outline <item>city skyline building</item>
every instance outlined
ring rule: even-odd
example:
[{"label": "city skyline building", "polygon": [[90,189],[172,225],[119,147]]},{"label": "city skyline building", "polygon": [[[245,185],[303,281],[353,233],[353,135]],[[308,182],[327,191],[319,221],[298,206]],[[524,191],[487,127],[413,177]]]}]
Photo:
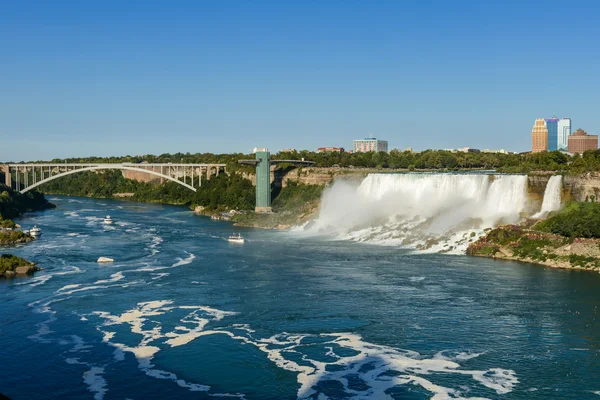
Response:
[{"label": "city skyline building", "polygon": [[568,139],[571,134],[571,118],[561,118],[558,122],[558,142],[557,149],[565,152],[568,148]]},{"label": "city skyline building", "polygon": [[353,148],[354,152],[371,152],[369,151],[378,152],[388,152],[388,142],[384,140],[376,139],[371,133],[371,136],[367,138],[360,140],[354,140],[353,144]]},{"label": "city skyline building", "polygon": [[541,118],[535,119],[534,125],[532,129],[532,152],[534,153],[548,150],[548,128],[547,130],[545,119]]},{"label": "city skyline building", "polygon": [[598,150],[598,135],[588,135],[583,129],[579,129],[568,137],[568,152],[573,154],[578,153],[582,153],[587,150]]},{"label": "city skyline building", "polygon": [[558,150],[558,125],[559,119],[555,117],[550,118],[546,118],[544,119],[547,130],[547,151],[551,151]]}]

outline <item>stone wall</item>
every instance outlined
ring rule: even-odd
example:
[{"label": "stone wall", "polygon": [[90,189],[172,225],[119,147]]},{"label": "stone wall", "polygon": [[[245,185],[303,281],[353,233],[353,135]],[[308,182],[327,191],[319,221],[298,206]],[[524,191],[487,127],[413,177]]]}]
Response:
[{"label": "stone wall", "polygon": [[575,176],[567,176],[563,178],[563,186],[566,192],[570,195],[572,200],[581,202],[583,201],[595,199],[596,201],[600,201],[600,173],[596,172]]},{"label": "stone wall", "polygon": [[130,170],[122,170],[122,172],[123,176],[127,179],[134,180],[140,182],[161,182],[161,178],[157,176],[143,172],[139,172]]}]

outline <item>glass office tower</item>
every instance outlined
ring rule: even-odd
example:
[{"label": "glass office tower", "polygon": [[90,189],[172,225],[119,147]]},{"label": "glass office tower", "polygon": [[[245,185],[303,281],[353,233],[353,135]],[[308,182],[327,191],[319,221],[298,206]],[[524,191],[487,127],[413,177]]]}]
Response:
[{"label": "glass office tower", "polygon": [[551,118],[545,118],[545,122],[548,133],[548,151],[558,150],[558,140],[559,136],[558,131],[558,125],[559,119],[555,117]]}]

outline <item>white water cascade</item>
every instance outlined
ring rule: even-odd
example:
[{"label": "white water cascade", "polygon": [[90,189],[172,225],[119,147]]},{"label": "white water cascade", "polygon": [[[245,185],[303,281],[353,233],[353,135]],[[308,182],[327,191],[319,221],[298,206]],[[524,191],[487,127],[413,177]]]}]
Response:
[{"label": "white water cascade", "polygon": [[546,216],[550,212],[559,210],[561,205],[562,176],[559,175],[550,177],[545,190],[541,210],[532,217],[536,218],[542,218]]},{"label": "white water cascade", "polygon": [[477,239],[486,227],[493,227],[501,223],[517,223],[527,204],[527,177],[523,175],[445,174],[370,174],[358,186],[345,181],[337,181],[323,193],[319,218],[305,229],[310,231],[342,238],[379,244],[396,245],[424,250],[454,253],[464,252],[469,243]]}]

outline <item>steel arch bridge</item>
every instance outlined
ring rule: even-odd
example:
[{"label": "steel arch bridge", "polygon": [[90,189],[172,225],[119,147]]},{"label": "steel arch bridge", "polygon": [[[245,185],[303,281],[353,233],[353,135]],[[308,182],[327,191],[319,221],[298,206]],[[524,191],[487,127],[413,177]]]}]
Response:
[{"label": "steel arch bridge", "polygon": [[1,166],[5,176],[5,184],[20,192],[25,193],[47,182],[66,176],[85,171],[112,170],[116,169],[120,170],[140,172],[161,178],[161,181],[167,180],[175,182],[195,192],[198,190],[194,187],[195,179],[200,187],[203,175],[209,180],[212,175],[218,175],[222,172],[227,173],[225,164],[185,164],[117,163],[54,163],[36,164],[30,163],[28,164],[6,164]]}]

